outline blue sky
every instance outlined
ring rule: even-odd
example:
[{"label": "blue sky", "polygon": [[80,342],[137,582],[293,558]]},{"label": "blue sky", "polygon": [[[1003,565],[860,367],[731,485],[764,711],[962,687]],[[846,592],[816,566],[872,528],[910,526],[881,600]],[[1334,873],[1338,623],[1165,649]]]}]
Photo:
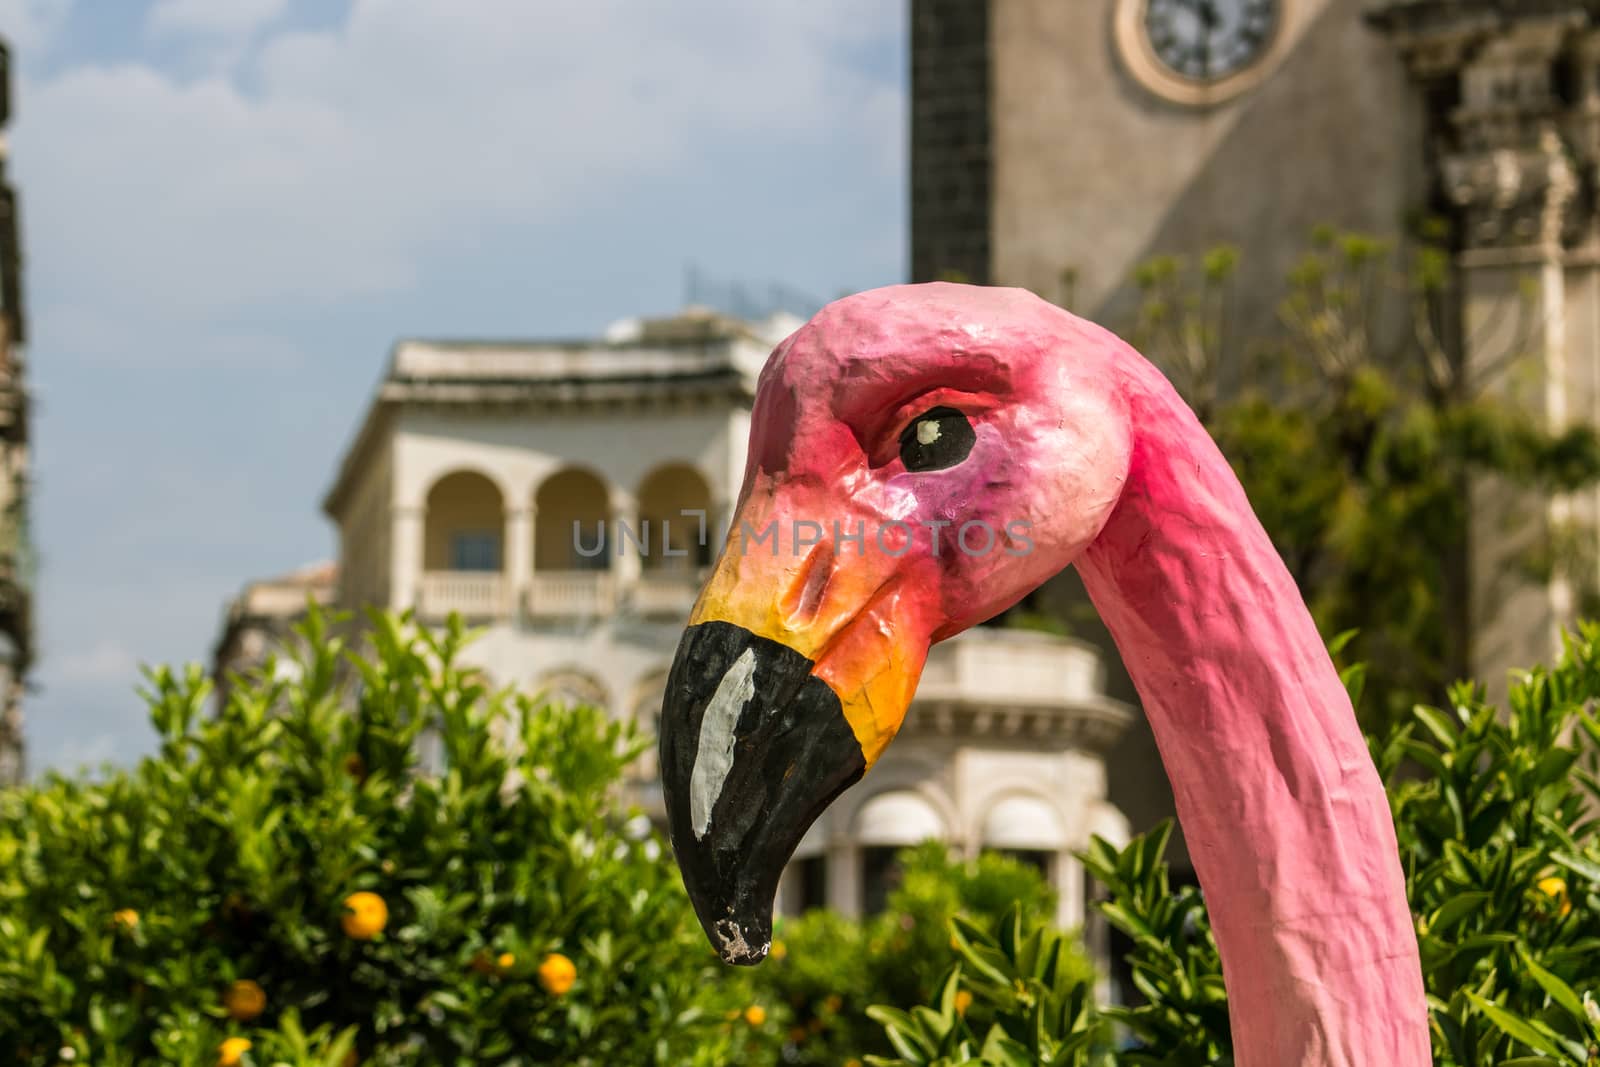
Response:
[{"label": "blue sky", "polygon": [[283,571],[332,554],[333,536],[317,505],[394,340],[402,336],[588,336],[624,315],[671,312],[681,304],[687,262],[716,277],[782,282],[822,297],[902,280],[906,270],[904,0],[810,0],[806,3],[457,0],[0,0],[0,25],[20,66],[9,166],[22,198],[35,404],[35,534],[40,556],[38,693],[28,705],[32,769],[130,761],[151,748],[152,736],[136,693],[139,663],[206,659],[227,597],[249,578]]}]

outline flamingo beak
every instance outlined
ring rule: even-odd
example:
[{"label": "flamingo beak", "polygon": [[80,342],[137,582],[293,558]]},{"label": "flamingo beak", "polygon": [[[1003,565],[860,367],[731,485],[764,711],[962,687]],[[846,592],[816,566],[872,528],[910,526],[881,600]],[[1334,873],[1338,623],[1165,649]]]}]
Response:
[{"label": "flamingo beak", "polygon": [[770,945],[773,906],[781,873],[806,831],[831,802],[864,774],[895,735],[913,696],[930,640],[922,583],[895,580],[894,558],[819,549],[795,554],[740,551],[732,538],[689,620],[669,675],[661,719],[660,762],[670,836],[686,888],[707,935],[727,963],[752,965],[764,958]]}]

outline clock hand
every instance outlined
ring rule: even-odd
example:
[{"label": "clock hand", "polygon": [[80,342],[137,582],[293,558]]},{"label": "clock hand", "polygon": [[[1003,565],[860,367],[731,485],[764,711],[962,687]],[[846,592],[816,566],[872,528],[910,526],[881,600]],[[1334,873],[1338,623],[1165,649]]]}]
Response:
[{"label": "clock hand", "polygon": [[1211,52],[1211,35],[1220,26],[1221,18],[1214,0],[1198,0],[1198,13],[1202,26],[1198,41],[1201,75],[1208,76],[1212,73]]}]

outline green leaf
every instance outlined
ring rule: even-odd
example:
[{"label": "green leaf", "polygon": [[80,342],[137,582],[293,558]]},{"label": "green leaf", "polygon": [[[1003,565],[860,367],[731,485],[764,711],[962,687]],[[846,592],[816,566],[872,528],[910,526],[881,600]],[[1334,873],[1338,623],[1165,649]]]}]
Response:
[{"label": "green leaf", "polygon": [[1458,894],[1434,911],[1428,920],[1428,929],[1430,934],[1435,936],[1451,928],[1464,917],[1480,909],[1483,904],[1491,899],[1491,894],[1485,891],[1472,891]]},{"label": "green leaf", "polygon": [[1436,708],[1419,705],[1413,708],[1413,714],[1417,719],[1438,741],[1441,747],[1447,751],[1455,748],[1459,740],[1458,728],[1448,715]]},{"label": "green leaf", "polygon": [[1565,982],[1539,965],[1530,955],[1524,947],[1519,946],[1519,956],[1524,966],[1544,991],[1583,1028],[1587,1023],[1581,999]]},{"label": "green leaf", "polygon": [[1585,878],[1593,882],[1600,883],[1600,865],[1591,860],[1564,852],[1558,851],[1549,854],[1552,860]]},{"label": "green leaf", "polygon": [[1552,1035],[1537,1028],[1539,1024],[1529,1022],[1513,1014],[1497,1004],[1471,991],[1465,991],[1465,997],[1507,1035],[1527,1046],[1551,1056],[1561,1057],[1561,1050]]}]

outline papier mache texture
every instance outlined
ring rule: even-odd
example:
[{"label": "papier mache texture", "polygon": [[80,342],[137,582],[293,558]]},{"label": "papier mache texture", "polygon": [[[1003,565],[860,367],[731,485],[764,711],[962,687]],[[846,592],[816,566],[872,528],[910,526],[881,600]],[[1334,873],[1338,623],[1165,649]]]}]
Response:
[{"label": "papier mache texture", "polygon": [[1430,1062],[1423,983],[1387,801],[1342,685],[1300,596],[1216,445],[1158,370],[1115,336],[1022,290],[937,283],[872,290],[831,303],[774,350],[758,380],[745,480],[721,555],[691,615],[669,678],[661,726],[661,764],[673,849],[703,927],[725,961],[753,965],[768,953],[777,880],[806,830],[831,801],[869,772],[902,725],[930,646],[1000,613],[1066,567],[1076,565],[1134,680],[1163,757],[1221,952],[1239,1067],[1419,1067]]}]

